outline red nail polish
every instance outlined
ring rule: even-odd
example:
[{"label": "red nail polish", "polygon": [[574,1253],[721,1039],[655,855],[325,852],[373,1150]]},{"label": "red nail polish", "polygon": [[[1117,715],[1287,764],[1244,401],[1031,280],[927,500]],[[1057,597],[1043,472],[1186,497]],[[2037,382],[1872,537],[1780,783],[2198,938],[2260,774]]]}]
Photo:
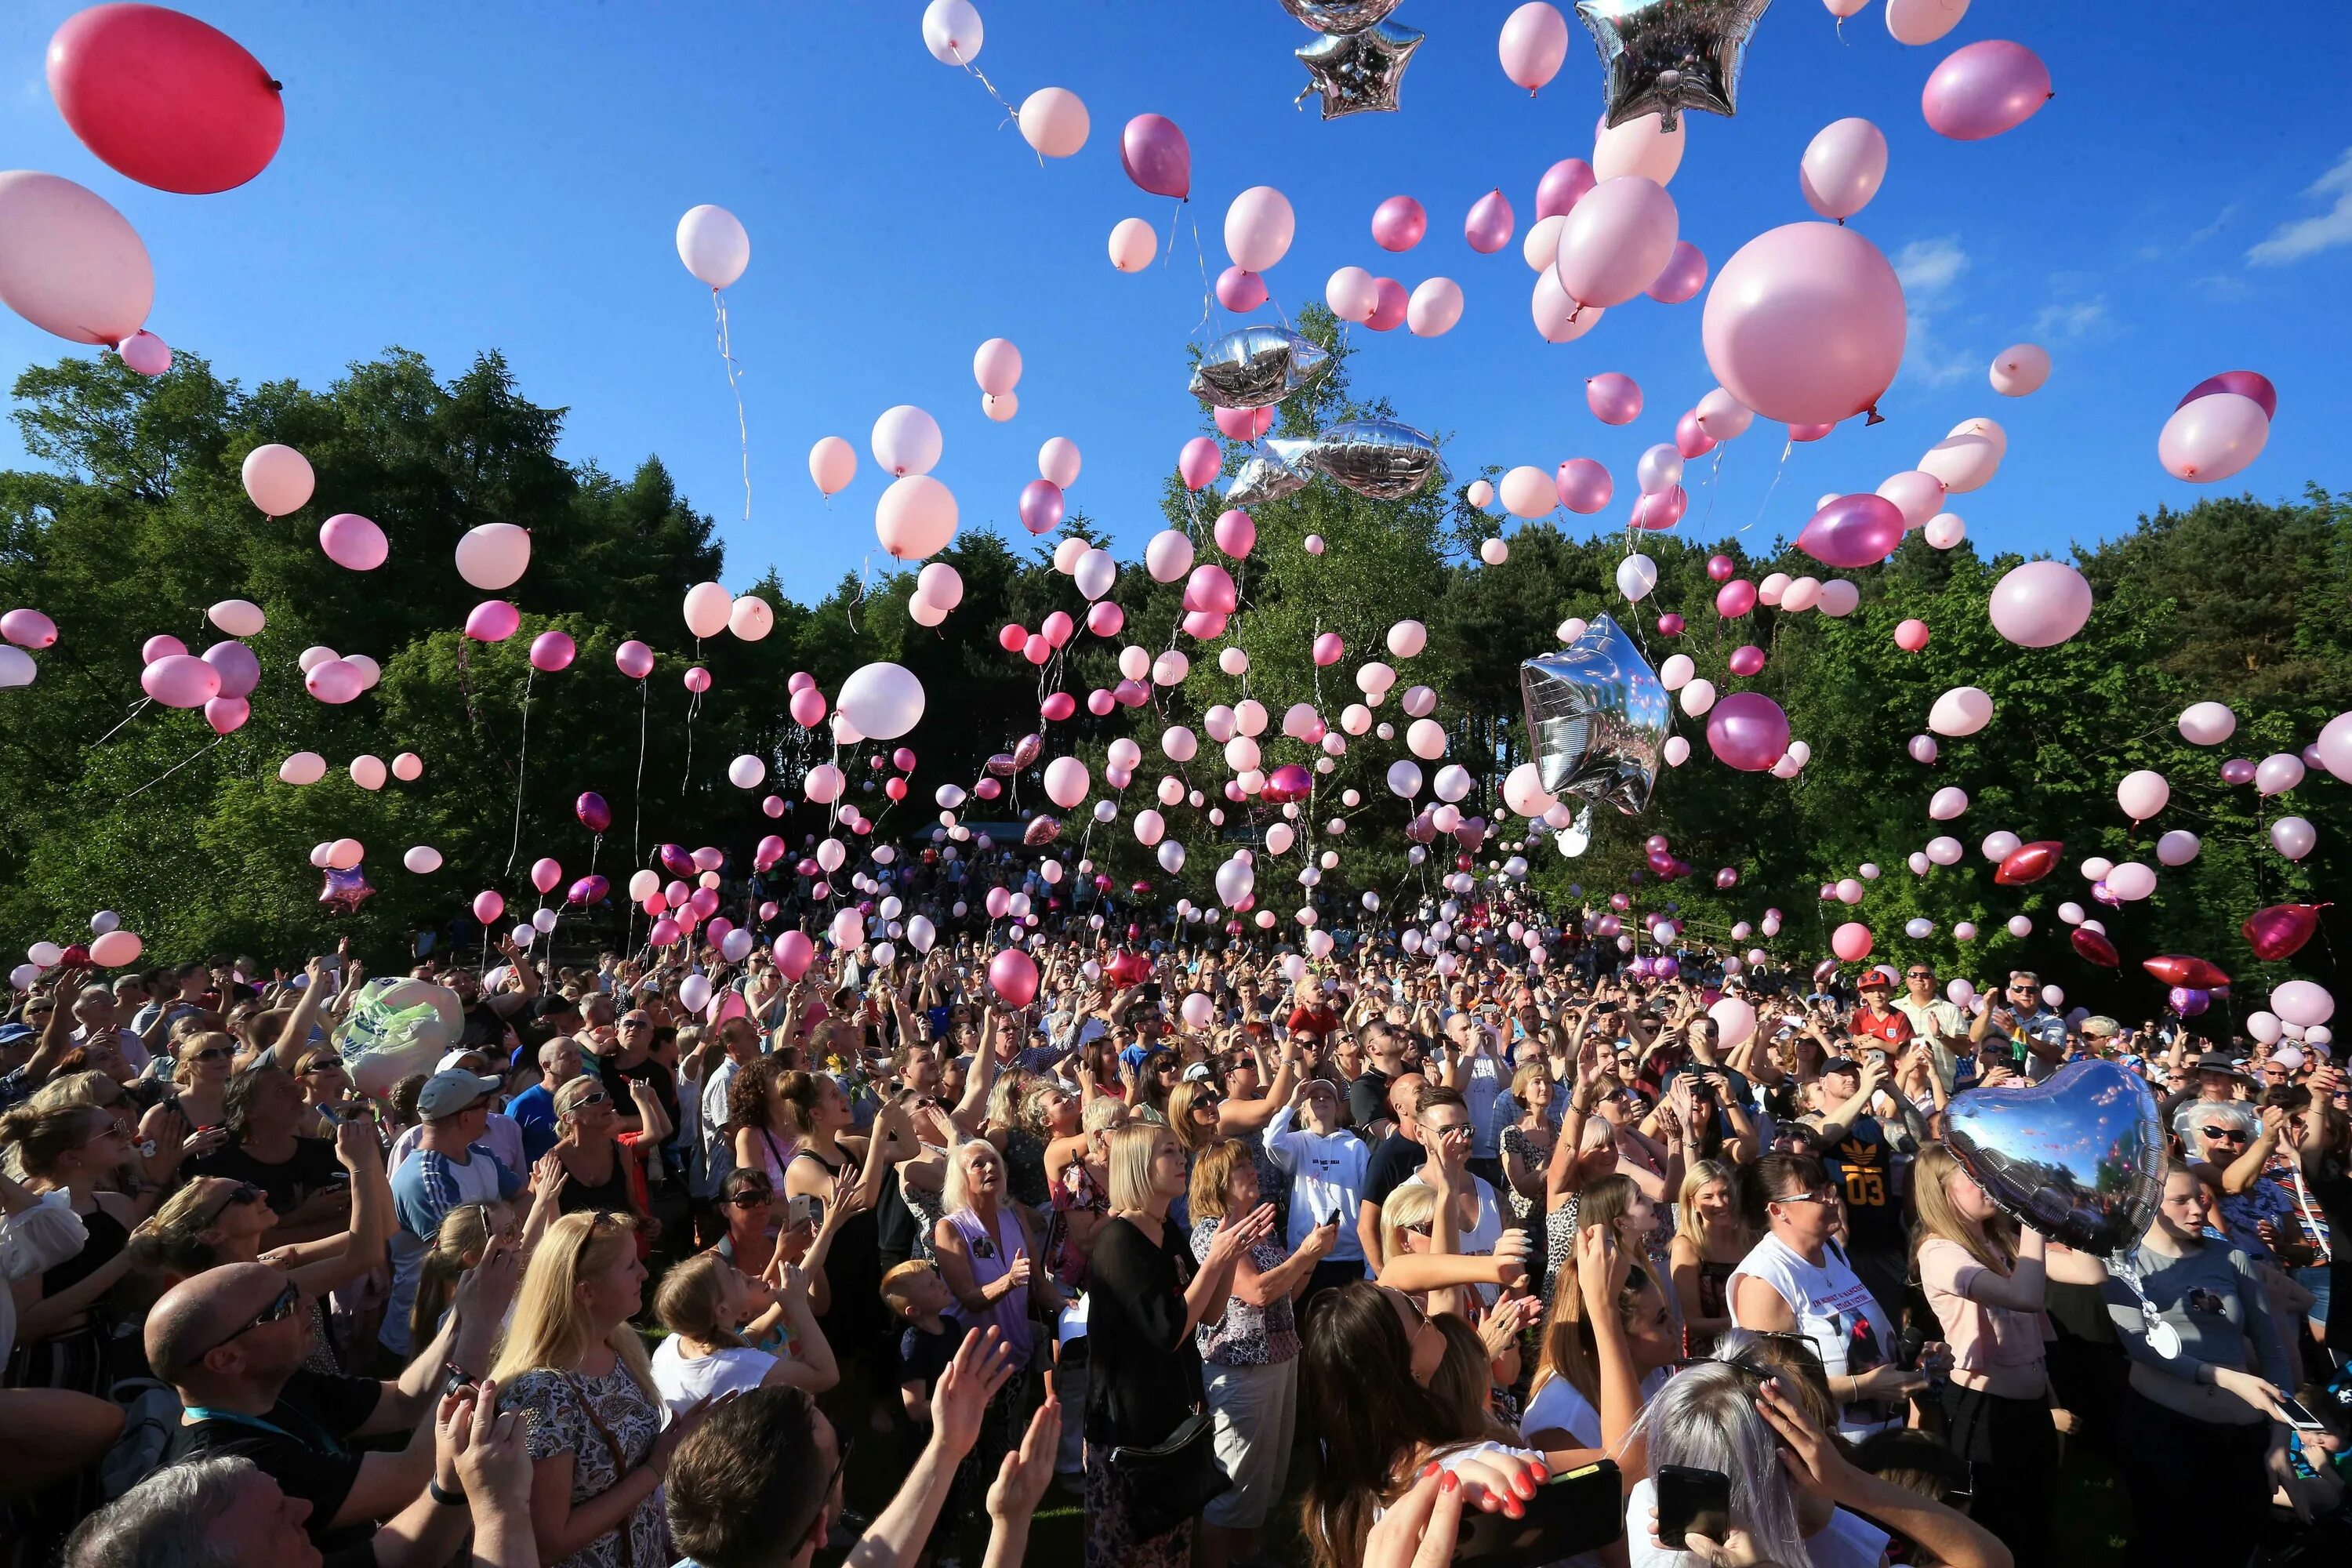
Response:
[{"label": "red nail polish", "polygon": [[1459,1485],[1458,1476],[1452,1472],[1446,1472],[1440,1482],[1441,1489],[1449,1492],[1456,1490]]},{"label": "red nail polish", "polygon": [[1423,1479],[1426,1479],[1431,1476],[1435,1474],[1443,1468],[1438,1461],[1433,1460],[1424,1467],[1421,1473]]}]

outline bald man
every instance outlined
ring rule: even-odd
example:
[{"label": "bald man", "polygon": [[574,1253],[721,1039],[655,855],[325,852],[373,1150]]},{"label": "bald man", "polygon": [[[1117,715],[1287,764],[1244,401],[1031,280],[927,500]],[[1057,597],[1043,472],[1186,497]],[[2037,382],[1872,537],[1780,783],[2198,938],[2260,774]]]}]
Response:
[{"label": "bald man", "polygon": [[[317,1547],[328,1555],[369,1542],[382,1522],[399,1517],[404,1537],[422,1532],[446,1559],[462,1539],[467,1513],[449,1475],[436,1475],[433,1416],[437,1397],[451,1376],[482,1376],[516,1279],[512,1253],[495,1245],[483,1265],[466,1275],[443,1330],[395,1382],[318,1373],[303,1365],[313,1349],[313,1301],[280,1270],[260,1263],[229,1264],[194,1275],[168,1291],[149,1312],[144,1346],[154,1375],[174,1387],[185,1409],[167,1458],[172,1462],[227,1454],[248,1458],[289,1496],[311,1506],[303,1526]],[[409,1432],[407,1447],[398,1452],[357,1452],[352,1439]]]}]

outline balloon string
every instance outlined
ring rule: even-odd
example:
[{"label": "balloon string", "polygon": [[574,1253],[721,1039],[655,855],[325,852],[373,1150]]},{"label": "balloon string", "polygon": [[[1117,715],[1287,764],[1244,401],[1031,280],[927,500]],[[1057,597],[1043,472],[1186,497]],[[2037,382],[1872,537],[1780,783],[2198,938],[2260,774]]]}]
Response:
[{"label": "balloon string", "polygon": [[1786,465],[1793,451],[1795,442],[1792,438],[1785,444],[1770,484],[1755,517],[1749,524],[1744,525],[1737,531],[1744,532],[1762,520],[1785,470]]},{"label": "balloon string", "polygon": [[537,668],[534,664],[528,669],[522,702],[516,771],[517,784],[513,832],[507,873],[511,874],[519,852],[527,763],[528,721],[530,695]]},{"label": "balloon string", "polygon": [[1699,531],[1702,534],[1711,516],[1720,484],[1720,474],[1727,447],[1724,444],[1718,444],[1714,451],[1707,488],[1707,501],[1699,524]]},{"label": "balloon string", "polygon": [[737,408],[745,498],[744,522],[750,524],[751,510],[751,483],[749,464],[748,429],[739,381],[739,363],[732,354],[728,314],[721,291],[713,288],[717,350],[721,355]]},{"label": "balloon string", "polygon": [[143,697],[133,705],[125,718],[92,744],[93,749],[104,744],[129,724],[152,702],[152,699]]},{"label": "balloon string", "polygon": [[632,851],[633,866],[642,861],[641,846],[642,800],[643,774],[646,752],[647,718],[649,704],[649,688],[642,679],[639,682],[641,696],[640,745],[637,762],[633,814]]},{"label": "balloon string", "polygon": [[219,745],[229,737],[223,735],[180,763],[175,764],[162,774],[125,795],[122,798],[127,800],[145,792]]},{"label": "balloon string", "polygon": [[[1190,215],[1190,223],[1203,293],[1203,311],[1193,333],[1196,337],[1205,332],[1209,327],[1216,302],[1213,287],[1206,271],[1205,254],[1201,241],[1196,215]],[[1171,245],[1172,249],[1174,236],[1171,223]],[[1189,207],[1188,200],[1181,206]]]}]

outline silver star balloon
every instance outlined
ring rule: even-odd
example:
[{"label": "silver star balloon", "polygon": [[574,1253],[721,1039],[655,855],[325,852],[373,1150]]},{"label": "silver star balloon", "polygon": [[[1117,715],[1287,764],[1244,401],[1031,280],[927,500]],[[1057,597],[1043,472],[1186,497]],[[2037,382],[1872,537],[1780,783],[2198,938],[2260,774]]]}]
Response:
[{"label": "silver star balloon", "polygon": [[1321,118],[1326,121],[1362,111],[1396,111],[1402,78],[1425,35],[1384,20],[1362,31],[1345,35],[1326,35],[1294,52],[1309,72],[1310,83],[1294,100],[1300,103],[1310,91],[1321,93]]},{"label": "silver star balloon", "polygon": [[1608,803],[1626,816],[1644,810],[1654,787],[1669,720],[1668,694],[1646,659],[1609,616],[1601,615],[1569,647],[1523,662],[1520,674],[1526,724],[1543,788],[1552,795]]},{"label": "silver star balloon", "polygon": [[1657,114],[1664,130],[1674,131],[1684,108],[1733,117],[1741,66],[1748,38],[1771,0],[1578,0],[1577,12],[1591,34],[1607,73],[1605,121],[1612,128],[1643,115]]},{"label": "silver star balloon", "polygon": [[1328,477],[1353,492],[1376,500],[1397,500],[1422,489],[1442,468],[1436,446],[1426,434],[1391,419],[1367,419],[1343,422],[1326,428],[1316,437],[1303,457],[1304,466]]},{"label": "silver star balloon", "polygon": [[1306,488],[1311,476],[1302,468],[1306,453],[1313,444],[1309,439],[1268,437],[1251,446],[1251,454],[1228,488],[1224,499],[1228,507],[1244,508],[1282,499]]},{"label": "silver star balloon", "polygon": [[1190,384],[1191,394],[1218,407],[1244,409],[1269,406],[1312,384],[1328,369],[1329,356],[1319,345],[1297,333],[1279,327],[1261,325],[1244,328],[1214,339],[1204,347]]},{"label": "silver star balloon", "polygon": [[1342,36],[1360,32],[1381,22],[1401,4],[1402,0],[1279,0],[1285,9],[1297,19],[1318,32]]}]

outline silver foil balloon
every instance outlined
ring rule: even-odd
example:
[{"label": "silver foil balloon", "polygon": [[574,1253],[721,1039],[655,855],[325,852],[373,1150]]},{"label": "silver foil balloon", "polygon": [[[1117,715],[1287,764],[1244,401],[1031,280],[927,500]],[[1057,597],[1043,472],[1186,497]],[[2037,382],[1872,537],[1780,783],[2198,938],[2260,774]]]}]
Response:
[{"label": "silver foil balloon", "polygon": [[1951,1100],[1945,1138],[1964,1167],[1993,1203],[2018,1221],[2070,1247],[2102,1257],[2128,1252],[2138,1245],[2158,1213],[2167,1157],[2154,1095],[2140,1077],[2110,1061],[2088,1060],[2065,1066],[2047,1080],[2030,1087],[1969,1090]]},{"label": "silver foil balloon", "polygon": [[1771,0],[1578,0],[1577,13],[1592,35],[1606,72],[1605,121],[1611,128],[1644,115],[1657,113],[1664,130],[1675,130],[1682,109],[1700,110],[1729,117],[1735,114],[1738,79],[1748,38]]},{"label": "silver foil balloon", "polygon": [[1399,422],[1378,418],[1346,421],[1329,426],[1316,436],[1300,460],[1306,468],[1326,475],[1349,490],[1373,500],[1395,500],[1422,489],[1442,468],[1436,446],[1428,435]]},{"label": "silver foil balloon", "polygon": [[1644,810],[1655,782],[1663,744],[1669,728],[1669,699],[1655,672],[1612,617],[1602,614],[1569,647],[1523,662],[1520,672],[1523,703],[1529,741],[1547,793],[1608,804],[1629,816]]},{"label": "silver foil balloon", "polygon": [[1285,10],[1307,26],[1325,34],[1346,35],[1360,32],[1378,24],[1399,6],[1402,0],[1279,0]]},{"label": "silver foil balloon", "polygon": [[1326,35],[1294,52],[1309,71],[1310,82],[1294,102],[1302,102],[1310,91],[1320,93],[1320,118],[1327,121],[1365,111],[1392,112],[1398,109],[1402,78],[1425,35],[1384,20],[1362,31],[1343,35]]},{"label": "silver foil balloon", "polygon": [[1283,499],[1307,487],[1311,478],[1302,466],[1305,455],[1314,443],[1307,438],[1267,437],[1252,445],[1250,455],[1227,489],[1223,499],[1229,507],[1243,508]]},{"label": "silver foil balloon", "polygon": [[1224,334],[1205,345],[1188,387],[1192,395],[1216,406],[1235,409],[1267,407],[1314,384],[1329,369],[1329,354],[1314,342],[1284,328],[1259,324]]}]

